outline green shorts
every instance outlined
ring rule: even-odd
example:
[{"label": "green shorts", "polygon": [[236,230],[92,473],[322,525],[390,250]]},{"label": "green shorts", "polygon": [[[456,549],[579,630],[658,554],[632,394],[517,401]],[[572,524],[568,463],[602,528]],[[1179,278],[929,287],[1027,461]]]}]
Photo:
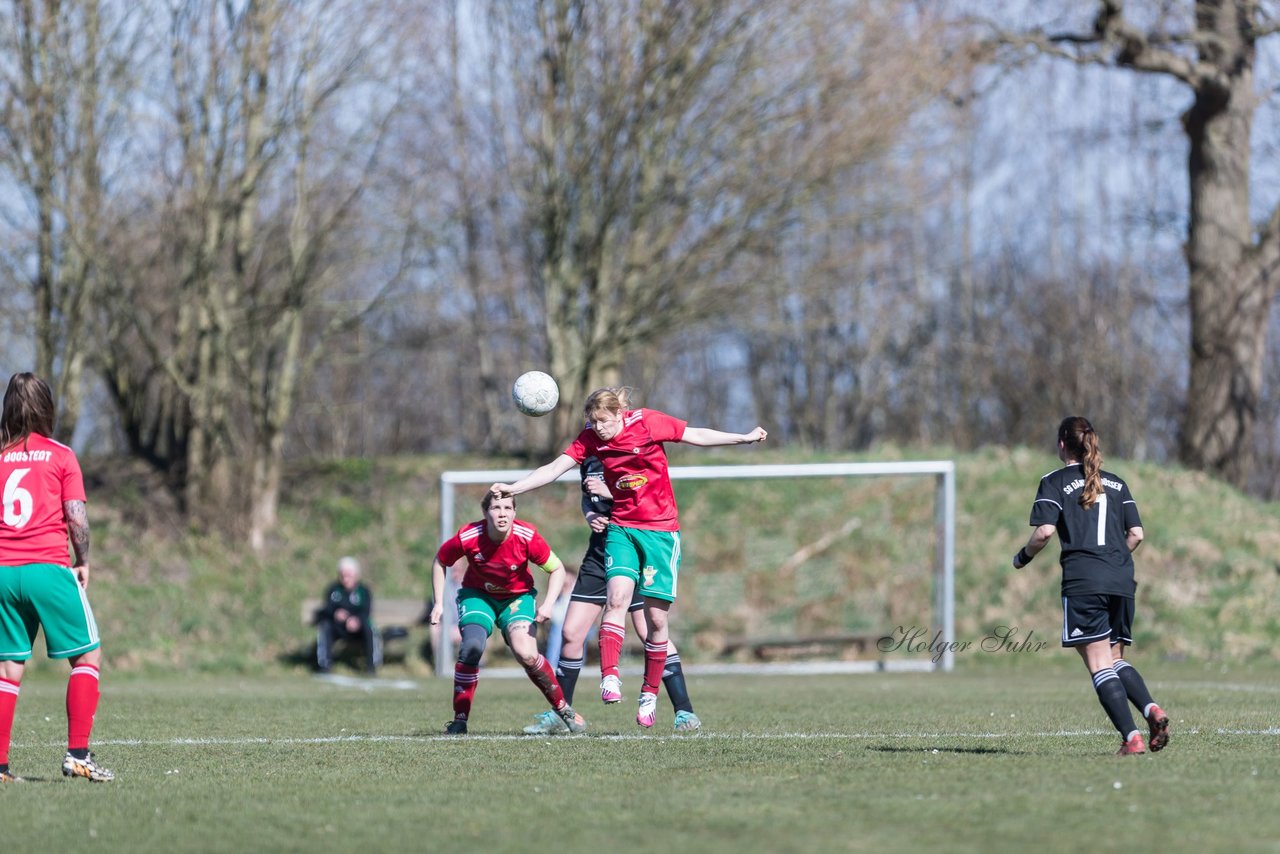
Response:
[{"label": "green shorts", "polygon": [[632,528],[612,524],[607,528],[605,546],[606,578],[629,577],[636,585],[636,590],[643,596],[672,602],[676,600],[681,551],[680,533]]},{"label": "green shorts", "polygon": [[40,627],[44,630],[47,654],[52,659],[72,657],[99,648],[100,640],[95,620],[84,590],[70,568],[53,564],[27,564],[19,566],[0,566],[0,660],[25,661],[32,656],[34,640]]},{"label": "green shorts", "polygon": [[458,625],[482,625],[489,636],[496,625],[504,634],[510,625],[520,622],[535,623],[536,613],[536,591],[507,598],[497,598],[479,590],[464,588],[459,590],[457,595]]}]

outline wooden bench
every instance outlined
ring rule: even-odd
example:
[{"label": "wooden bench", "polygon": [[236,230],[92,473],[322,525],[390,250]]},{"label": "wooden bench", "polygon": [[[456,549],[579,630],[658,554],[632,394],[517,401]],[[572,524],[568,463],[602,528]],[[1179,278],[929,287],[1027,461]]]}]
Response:
[{"label": "wooden bench", "polygon": [[836,657],[842,659],[862,658],[871,655],[878,656],[880,642],[893,640],[887,635],[877,632],[860,632],[858,633],[820,634],[802,636],[742,637],[726,639],[721,648],[721,656],[732,656],[746,650],[756,661],[791,660],[809,657]]},{"label": "wooden bench", "polygon": [[[384,663],[393,660],[403,661],[407,659],[415,636],[419,636],[419,645],[423,650],[423,654],[430,660],[430,636],[424,620],[426,605],[423,599],[399,599],[374,596],[371,618],[381,640]],[[314,626],[315,612],[324,604],[321,598],[307,598],[301,603],[300,618],[304,626]]]}]

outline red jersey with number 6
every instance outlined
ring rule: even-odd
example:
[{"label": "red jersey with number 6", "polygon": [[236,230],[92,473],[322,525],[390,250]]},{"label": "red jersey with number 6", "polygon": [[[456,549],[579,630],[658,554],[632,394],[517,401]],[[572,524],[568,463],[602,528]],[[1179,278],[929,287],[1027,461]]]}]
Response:
[{"label": "red jersey with number 6", "polygon": [[528,565],[531,560],[540,566],[545,565],[551,556],[551,548],[531,523],[517,519],[512,522],[510,534],[500,543],[495,542],[486,535],[486,522],[482,520],[465,525],[438,549],[437,558],[446,569],[465,557],[468,563],[468,568],[461,583],[462,588],[479,590],[496,597],[506,598],[531,592],[536,588]]},{"label": "red jersey with number 6", "polygon": [[86,500],[80,464],[71,448],[39,434],[31,434],[25,441],[16,443],[0,451],[0,484],[3,488],[3,513],[0,519],[0,565],[13,566],[34,563],[51,563],[64,566],[70,565],[67,520],[62,506],[65,501]]},{"label": "red jersey with number 6", "polygon": [[671,532],[679,530],[678,512],[668,471],[668,463],[663,443],[680,441],[688,422],[655,410],[639,409],[622,412],[622,428],[612,440],[604,443],[590,426],[582,431],[564,453],[580,464],[588,457],[595,456],[603,463],[606,484],[612,493],[614,502],[610,519],[612,523],[627,527]]}]

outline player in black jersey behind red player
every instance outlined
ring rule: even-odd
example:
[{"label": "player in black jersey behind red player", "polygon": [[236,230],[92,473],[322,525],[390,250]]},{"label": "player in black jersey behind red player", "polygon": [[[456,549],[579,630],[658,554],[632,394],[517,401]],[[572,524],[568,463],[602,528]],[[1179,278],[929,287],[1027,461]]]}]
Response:
[{"label": "player in black jersey behind red player", "polygon": [[1034,529],[1027,543],[1013,558],[1014,568],[1024,568],[1057,532],[1061,545],[1063,619],[1062,645],[1077,649],[1090,673],[1101,704],[1123,739],[1118,755],[1144,754],[1147,748],[1127,706],[1130,700],[1141,712],[1149,726],[1149,745],[1151,752],[1161,751],[1169,741],[1169,717],[1152,698],[1139,672],[1123,658],[1126,645],[1131,644],[1136,586],[1132,555],[1145,537],[1138,511],[1127,484],[1119,476],[1103,470],[1098,435],[1086,417],[1074,416],[1064,419],[1058,429],[1058,455],[1065,466],[1042,477],[1029,518]]}]

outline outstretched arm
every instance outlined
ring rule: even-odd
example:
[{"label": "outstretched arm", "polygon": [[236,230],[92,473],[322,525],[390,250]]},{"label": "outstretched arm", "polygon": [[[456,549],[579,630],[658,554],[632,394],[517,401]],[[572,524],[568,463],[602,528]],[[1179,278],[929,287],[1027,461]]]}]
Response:
[{"label": "outstretched arm", "polygon": [[513,496],[539,488],[553,482],[565,473],[576,467],[579,463],[566,454],[562,454],[551,462],[540,467],[514,483],[496,483],[491,486],[491,492],[500,497]]},{"label": "outstretched arm", "polygon": [[767,432],[762,427],[758,426],[748,433],[729,433],[708,428],[686,427],[680,439],[682,443],[703,447],[708,447],[741,444],[747,444],[763,442],[767,437]]}]

